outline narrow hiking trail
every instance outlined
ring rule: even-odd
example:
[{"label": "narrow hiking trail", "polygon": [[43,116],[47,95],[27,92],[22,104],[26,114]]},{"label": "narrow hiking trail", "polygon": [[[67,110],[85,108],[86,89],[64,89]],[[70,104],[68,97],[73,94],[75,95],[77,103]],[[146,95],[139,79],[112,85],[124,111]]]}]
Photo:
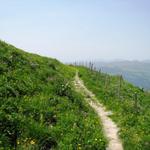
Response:
[{"label": "narrow hiking trail", "polygon": [[108,145],[107,150],[123,150],[123,147],[118,135],[119,128],[117,126],[109,117],[112,113],[107,111],[103,105],[99,103],[94,94],[86,88],[82,80],[79,77],[77,72],[76,74],[74,83],[77,90],[78,91],[83,94],[85,98],[88,102],[89,104],[95,111],[98,115],[102,123],[104,132],[105,135],[108,140]]}]

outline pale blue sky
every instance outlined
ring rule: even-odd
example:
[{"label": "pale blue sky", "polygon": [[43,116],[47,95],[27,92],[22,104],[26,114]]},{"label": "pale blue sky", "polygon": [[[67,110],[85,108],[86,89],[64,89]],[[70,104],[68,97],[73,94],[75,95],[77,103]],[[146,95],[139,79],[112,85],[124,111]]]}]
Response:
[{"label": "pale blue sky", "polygon": [[141,60],[146,59],[150,59],[150,0],[0,0],[0,39],[4,40],[14,45],[27,51],[32,52],[59,59],[62,61],[68,61],[92,59],[102,59],[106,60],[119,59],[137,59]]}]

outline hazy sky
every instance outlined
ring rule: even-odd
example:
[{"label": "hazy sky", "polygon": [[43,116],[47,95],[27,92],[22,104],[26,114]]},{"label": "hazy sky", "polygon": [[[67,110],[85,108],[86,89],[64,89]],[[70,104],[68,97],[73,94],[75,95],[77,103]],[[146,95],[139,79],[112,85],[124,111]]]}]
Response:
[{"label": "hazy sky", "polygon": [[1,39],[27,51],[36,53],[56,58],[62,61],[68,61],[92,59],[102,59],[106,60],[113,59],[150,59],[150,0],[0,0],[0,39]]}]

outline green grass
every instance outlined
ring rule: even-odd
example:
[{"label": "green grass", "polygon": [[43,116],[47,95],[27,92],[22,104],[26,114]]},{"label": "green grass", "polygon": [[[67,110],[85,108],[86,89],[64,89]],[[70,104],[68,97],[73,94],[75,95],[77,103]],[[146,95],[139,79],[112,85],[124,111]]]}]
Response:
[{"label": "green grass", "polygon": [[57,60],[26,53],[4,42],[0,41],[0,150],[6,149],[29,150],[47,150],[49,149],[74,150],[78,149],[93,150],[99,149],[104,150],[107,143],[102,131],[102,127],[99,121],[98,117],[85,101],[82,96],[75,92],[72,82],[76,70],[72,67],[64,65]]},{"label": "green grass", "polygon": [[[120,77],[118,76],[112,76],[102,73],[95,71],[91,71],[91,70],[84,67],[77,67],[79,71],[79,74],[81,78],[84,82],[88,89],[92,91],[96,96],[99,100],[99,101],[105,105],[107,109],[112,111],[113,113],[112,118],[117,124],[120,128],[120,132],[119,134],[123,142],[123,145],[125,150],[148,150],[150,147],[150,111],[149,107],[150,101],[150,94],[137,87],[136,87],[129,83],[123,80],[121,80],[121,86],[120,83]],[[136,101],[135,95],[137,95],[137,99]]]}]

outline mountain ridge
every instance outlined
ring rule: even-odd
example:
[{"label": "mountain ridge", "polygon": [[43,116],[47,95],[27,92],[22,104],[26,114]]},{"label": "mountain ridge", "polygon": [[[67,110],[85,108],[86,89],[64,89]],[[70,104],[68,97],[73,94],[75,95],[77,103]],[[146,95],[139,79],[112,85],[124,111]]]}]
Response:
[{"label": "mountain ridge", "polygon": [[145,89],[148,90],[150,89],[150,62],[148,61],[120,61],[104,62],[100,62],[96,61],[98,62],[94,62],[94,66],[95,65],[97,69],[102,69],[103,72],[109,73],[115,75],[119,75],[117,74],[123,75],[124,78],[135,85]]}]

